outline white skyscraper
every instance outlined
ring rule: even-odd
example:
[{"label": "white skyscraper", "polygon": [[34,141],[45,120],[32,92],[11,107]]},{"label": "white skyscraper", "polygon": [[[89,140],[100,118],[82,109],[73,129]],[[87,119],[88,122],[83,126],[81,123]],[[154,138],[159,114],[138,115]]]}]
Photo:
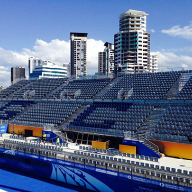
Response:
[{"label": "white skyscraper", "polygon": [[40,66],[41,66],[43,62],[42,59],[35,58],[33,57],[29,57],[28,60],[29,75],[30,77],[30,75],[33,71],[35,68],[35,67]]},{"label": "white skyscraper", "polygon": [[114,73],[114,45],[110,43],[107,42],[104,44],[105,48],[103,52],[99,52],[98,55],[98,72],[103,74],[105,75],[109,75]]},{"label": "white skyscraper", "polygon": [[87,74],[87,33],[72,33],[71,31],[70,35],[70,39],[71,45],[70,43],[71,62],[70,60],[71,66],[71,77],[86,76]]},{"label": "white skyscraper", "polygon": [[115,73],[120,72],[128,73],[145,72],[149,72],[150,56],[150,33],[146,31],[146,18],[148,14],[145,13],[145,12],[133,10],[129,10],[120,15],[119,19],[119,31],[114,37],[115,45]]}]

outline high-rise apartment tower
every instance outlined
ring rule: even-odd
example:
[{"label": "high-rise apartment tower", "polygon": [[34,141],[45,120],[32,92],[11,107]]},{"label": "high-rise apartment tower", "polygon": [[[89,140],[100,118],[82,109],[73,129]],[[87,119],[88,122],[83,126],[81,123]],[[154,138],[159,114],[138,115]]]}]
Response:
[{"label": "high-rise apartment tower", "polygon": [[11,82],[15,81],[16,79],[25,78],[25,68],[23,67],[12,67],[11,70]]},{"label": "high-rise apartment tower", "polygon": [[86,76],[87,74],[87,33],[75,33],[71,32],[70,35],[70,53],[71,73],[71,77]]},{"label": "high-rise apartment tower", "polygon": [[107,75],[107,76],[114,73],[114,45],[110,43],[107,42],[104,44],[105,48],[103,52],[99,52],[98,55],[98,72],[104,74],[102,75]]},{"label": "high-rise apartment tower", "polygon": [[133,10],[129,10],[120,15],[119,20],[119,32],[114,36],[115,56],[115,72],[133,73],[142,72],[149,72],[150,58],[150,33],[146,31],[146,25],[147,13],[140,11]]}]

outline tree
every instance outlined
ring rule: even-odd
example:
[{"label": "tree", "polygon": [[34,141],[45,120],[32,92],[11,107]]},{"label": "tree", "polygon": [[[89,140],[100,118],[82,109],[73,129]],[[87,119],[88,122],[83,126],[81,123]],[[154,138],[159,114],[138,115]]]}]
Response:
[{"label": "tree", "polygon": [[0,86],[0,93],[3,89],[3,86]]}]

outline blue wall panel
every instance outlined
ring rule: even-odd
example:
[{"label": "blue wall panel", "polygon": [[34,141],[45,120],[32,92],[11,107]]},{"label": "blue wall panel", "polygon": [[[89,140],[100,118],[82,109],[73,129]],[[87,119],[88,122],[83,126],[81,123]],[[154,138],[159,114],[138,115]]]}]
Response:
[{"label": "blue wall panel", "polygon": [[8,128],[8,124],[2,124],[4,125],[0,125],[0,134],[7,133]]}]

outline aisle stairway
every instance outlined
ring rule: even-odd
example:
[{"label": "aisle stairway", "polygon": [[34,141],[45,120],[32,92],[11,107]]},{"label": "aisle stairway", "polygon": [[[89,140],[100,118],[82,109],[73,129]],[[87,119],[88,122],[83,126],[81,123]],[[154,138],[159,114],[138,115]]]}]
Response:
[{"label": "aisle stairway", "polygon": [[[155,127],[155,126],[161,118],[166,111],[167,108],[163,106],[156,106],[152,112],[143,124],[144,125],[140,127],[138,131],[134,134],[133,138],[137,139],[138,140],[143,144],[153,151],[158,154],[160,154],[158,146],[151,142],[151,140],[155,140],[157,139],[150,137],[148,133],[152,131],[150,130]],[[161,147],[164,148],[164,147],[165,146]]]},{"label": "aisle stairway", "polygon": [[192,76],[192,73],[185,73],[181,74],[181,75],[179,79],[177,79],[177,80],[170,89],[164,97],[163,99],[176,99],[176,97],[183,88],[188,81]]},{"label": "aisle stairway", "polygon": [[82,113],[83,113],[83,111],[87,109],[90,105],[84,105],[86,106],[81,106],[78,110],[66,119],[58,128],[58,130],[63,130],[64,131],[68,129],[67,126],[71,123],[69,122],[73,122],[77,117],[78,116]]},{"label": "aisle stairway", "polygon": [[166,107],[160,106],[156,107],[154,109],[143,124],[136,133],[136,135],[143,134],[147,133],[145,132],[150,132],[153,127],[154,129],[154,127],[158,122],[161,118],[165,112],[166,111]]},{"label": "aisle stairway", "polygon": [[120,81],[123,77],[119,77],[115,79],[108,84],[108,85],[95,95],[95,99],[99,99],[107,93],[114,85]]},{"label": "aisle stairway", "polygon": [[63,133],[62,131],[58,131],[57,129],[54,129],[53,132],[54,133],[61,139],[63,140],[61,141],[65,141],[67,143],[71,143],[74,142],[70,139],[68,137],[66,132]]},{"label": "aisle stairway", "polygon": [[54,94],[56,93],[61,89],[63,89],[63,87],[67,87],[69,83],[71,80],[70,79],[66,79],[68,80],[66,81],[60,85],[55,89],[50,92],[45,96],[43,97],[45,98],[49,98],[56,99],[58,98],[54,98]]}]

